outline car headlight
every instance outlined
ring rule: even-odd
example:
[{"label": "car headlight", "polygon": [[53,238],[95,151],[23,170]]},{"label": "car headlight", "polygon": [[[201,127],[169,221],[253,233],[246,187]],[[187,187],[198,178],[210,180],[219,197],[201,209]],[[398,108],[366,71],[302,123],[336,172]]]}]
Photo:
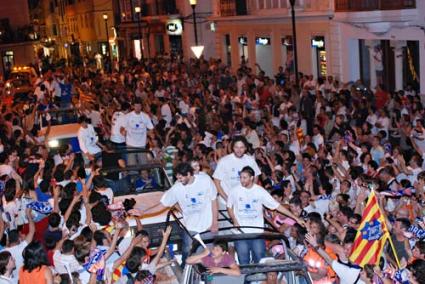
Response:
[{"label": "car headlight", "polygon": [[11,83],[10,82],[6,82],[5,86],[6,88],[10,88],[11,87]]},{"label": "car headlight", "polygon": [[48,143],[48,144],[50,148],[57,148],[59,145],[59,141],[55,139],[54,140],[50,140]]}]

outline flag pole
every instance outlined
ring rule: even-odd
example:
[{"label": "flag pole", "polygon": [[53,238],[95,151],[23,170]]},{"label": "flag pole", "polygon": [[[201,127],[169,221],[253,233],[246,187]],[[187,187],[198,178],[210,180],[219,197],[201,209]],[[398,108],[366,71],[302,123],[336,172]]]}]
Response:
[{"label": "flag pole", "polygon": [[[389,232],[387,224],[388,220],[385,214],[381,214],[384,216],[385,222],[385,229],[387,230],[388,234],[388,238],[387,238],[389,242],[393,253],[399,270],[401,268],[399,259],[392,240],[391,233]],[[378,204],[379,210],[382,212],[386,212],[381,209],[381,206],[379,198],[377,198],[378,200]],[[372,189],[373,192],[375,196],[377,196],[376,192]]]},{"label": "flag pole", "polygon": [[391,234],[388,238],[388,240],[392,249],[392,251],[394,255],[398,268],[399,269],[401,269],[401,266],[399,261],[398,256],[395,249],[391,236]]}]

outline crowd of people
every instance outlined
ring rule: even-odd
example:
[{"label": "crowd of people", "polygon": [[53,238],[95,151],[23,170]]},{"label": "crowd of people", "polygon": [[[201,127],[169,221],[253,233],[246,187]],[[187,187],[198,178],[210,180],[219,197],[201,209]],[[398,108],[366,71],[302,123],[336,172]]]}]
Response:
[{"label": "crowd of people", "polygon": [[[143,215],[178,205],[186,227],[192,236],[205,231],[213,238],[219,229],[218,210],[226,210],[234,226],[241,227],[243,233],[260,233],[268,227],[284,235],[289,247],[305,264],[314,283],[425,283],[425,170],[425,111],[419,94],[409,86],[404,90],[389,92],[381,85],[371,90],[359,82],[343,84],[331,76],[315,80],[312,76],[300,74],[300,86],[295,86],[293,74],[281,67],[275,77],[268,77],[258,65],[256,71],[243,64],[234,72],[220,60],[182,60],[161,56],[141,62],[123,60],[111,74],[88,68],[65,68],[43,71],[34,81],[34,93],[26,100],[18,103],[2,98],[0,109],[0,188],[2,211],[0,222],[0,283],[159,283],[176,280],[167,279],[166,267],[174,260],[163,256],[172,229],[166,228],[159,249],[151,249],[148,236],[140,221]],[[143,210],[129,209],[126,216],[137,221],[136,233],[131,236],[127,220],[114,214],[114,192],[99,173],[102,163],[102,153],[126,147],[148,149],[162,163],[173,185],[162,197],[160,203]],[[235,241],[232,245],[217,242],[194,255],[189,255],[192,237],[183,232],[182,264],[203,264],[211,274],[241,275],[239,266],[259,262],[273,252],[273,247],[261,239]],[[376,192],[395,250],[385,246],[379,263],[359,267],[349,260],[366,202],[372,191]],[[47,144],[49,131],[42,131],[42,125],[50,125],[50,110],[70,107],[78,110],[80,127],[77,135],[81,153],[74,153],[71,146],[65,145],[54,151]],[[132,155],[122,160],[122,164],[142,162],[143,157]],[[142,172],[139,187],[155,181]],[[276,278],[267,278],[267,284],[280,283]]]}]

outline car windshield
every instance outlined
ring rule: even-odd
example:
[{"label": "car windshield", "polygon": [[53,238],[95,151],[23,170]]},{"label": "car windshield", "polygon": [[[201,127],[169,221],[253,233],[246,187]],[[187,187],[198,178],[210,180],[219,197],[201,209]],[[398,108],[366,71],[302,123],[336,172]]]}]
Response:
[{"label": "car windshield", "polygon": [[171,185],[163,169],[158,165],[152,165],[152,167],[147,166],[139,167],[131,167],[102,170],[102,173],[106,179],[110,188],[114,191],[114,196],[119,196],[135,194],[136,195],[149,192],[165,191],[169,189]]},{"label": "car windshield", "polygon": [[28,82],[29,84],[29,80],[30,76],[29,73],[21,72],[14,72],[10,75],[10,79],[15,80],[24,80]]},{"label": "car windshield", "polygon": [[30,86],[30,83],[28,79],[24,78],[18,78],[20,79],[16,79],[11,82],[11,85],[16,88],[19,87],[26,86]]},{"label": "car windshield", "polygon": [[[50,123],[52,126],[55,125],[59,125],[75,123],[78,121],[78,110],[75,108],[59,108],[55,109],[50,109],[46,111],[40,111],[39,114],[39,119],[43,121],[46,118],[47,114],[50,116]],[[44,122],[42,126],[46,126]]]}]

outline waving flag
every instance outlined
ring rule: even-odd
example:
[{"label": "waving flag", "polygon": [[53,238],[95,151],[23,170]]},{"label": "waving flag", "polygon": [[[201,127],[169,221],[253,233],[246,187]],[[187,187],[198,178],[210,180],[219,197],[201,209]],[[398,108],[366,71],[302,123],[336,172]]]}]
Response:
[{"label": "waving flag", "polygon": [[389,233],[384,216],[379,206],[378,200],[373,190],[372,190],[362,216],[362,220],[358,230],[354,241],[352,253],[350,259],[352,262],[362,267],[367,264],[378,265],[385,243],[389,237]]}]

